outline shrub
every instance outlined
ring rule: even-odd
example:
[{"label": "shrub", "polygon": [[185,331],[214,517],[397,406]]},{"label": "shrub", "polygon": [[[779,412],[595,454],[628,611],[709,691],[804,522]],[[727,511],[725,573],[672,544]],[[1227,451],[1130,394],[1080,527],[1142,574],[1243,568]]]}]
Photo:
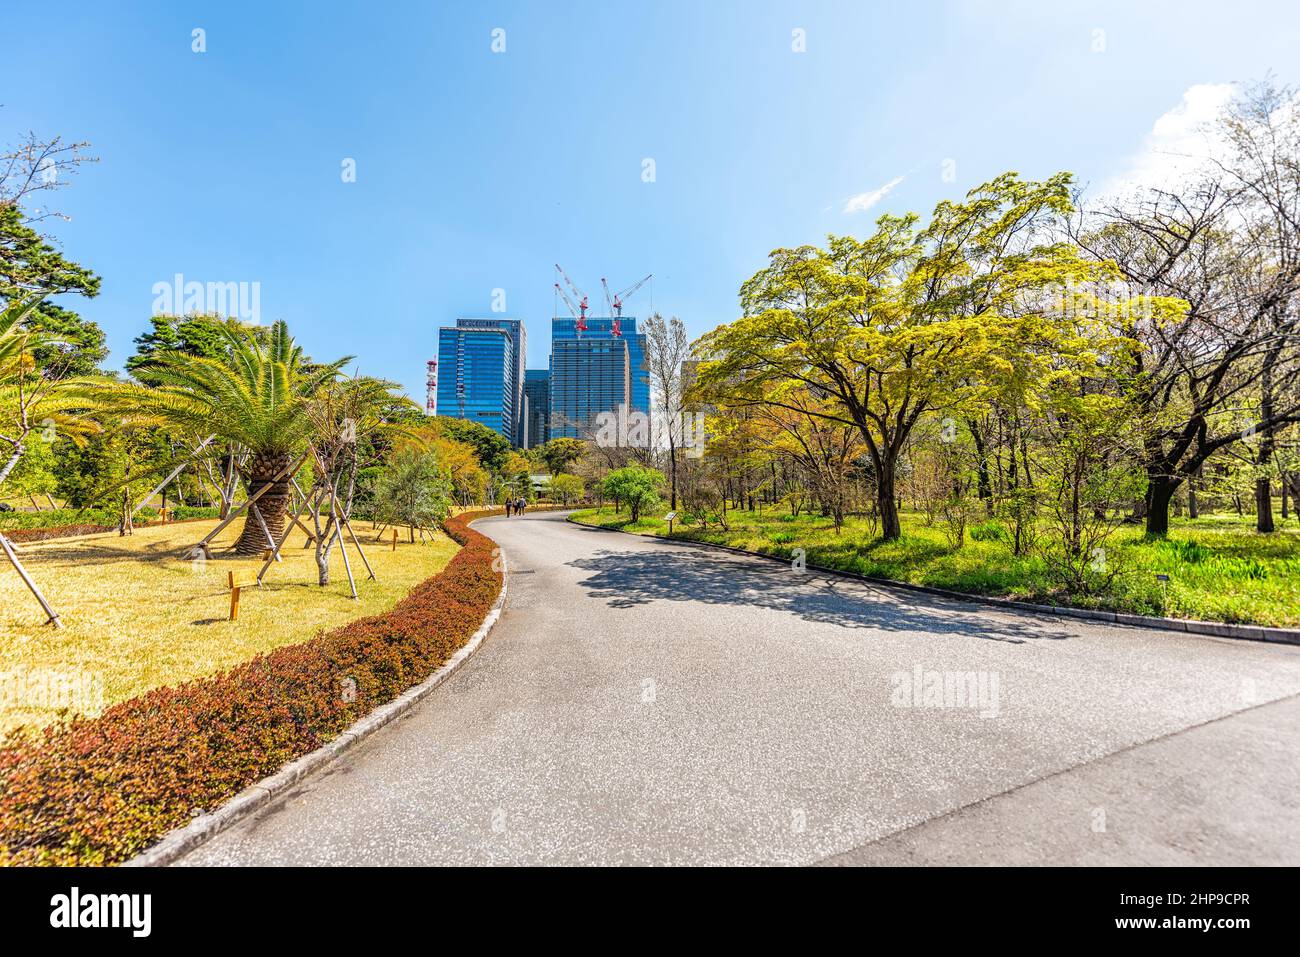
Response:
[{"label": "shrub", "polygon": [[96,718],[78,718],[46,728],[35,740],[15,736],[0,751],[0,864],[107,864],[126,860],[189,820],[194,809],[211,810],[251,784],[330,740],[366,713],[427,678],[473,635],[496,599],[501,583],[491,540],[469,528],[469,521],[489,513],[480,512],[448,519],[445,530],[463,546],[442,572],[417,586],[388,613],[357,620],[301,644],[284,647],[213,676],[153,691],[113,706]]},{"label": "shrub", "polygon": [[[51,539],[116,531],[119,527],[115,518],[110,518],[107,523],[99,522],[93,515],[91,519],[50,526],[37,527],[23,526],[4,529],[4,534],[11,540],[17,542],[33,542]],[[169,523],[208,520],[218,516],[219,508],[186,507],[177,509]],[[155,510],[145,509],[140,514],[142,519],[134,522],[136,528],[157,524]],[[43,513],[48,518],[52,513]]]}]

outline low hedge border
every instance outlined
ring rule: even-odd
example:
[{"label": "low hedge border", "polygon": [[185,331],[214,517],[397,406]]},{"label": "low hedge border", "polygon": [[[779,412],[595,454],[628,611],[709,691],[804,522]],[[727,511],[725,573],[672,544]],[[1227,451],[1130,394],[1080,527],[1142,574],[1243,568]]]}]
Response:
[{"label": "low hedge border", "polygon": [[419,584],[389,612],[353,621],[301,644],[283,647],[213,676],[153,691],[113,706],[96,718],[78,718],[46,728],[37,740],[22,740],[0,747],[0,865],[98,865],[125,862],[180,827],[171,844],[187,849],[272,797],[271,784],[281,791],[408,708],[441,681],[437,673],[494,621],[505,586],[499,552],[492,541],[469,527],[474,520],[502,513],[491,510],[463,514],[447,520],[446,532],[463,547],[440,573]]},{"label": "low hedge border", "polygon": [[[1066,606],[1051,606],[974,593],[964,592],[867,575],[806,563],[807,570],[969,603],[983,604],[1013,610],[1099,621],[1121,625],[1187,633],[1206,636],[1300,645],[1300,629],[1295,629],[1145,616],[1097,609],[1085,609]],[[721,544],[636,532],[580,521],[568,515],[566,521],[581,527],[651,538],[661,541],[723,550],[789,565],[789,560],[778,556]]]},{"label": "low hedge border", "polygon": [[[0,534],[4,534],[11,542],[24,543],[38,542],[59,538],[74,537],[118,531],[119,525],[85,524],[75,524],[40,528],[30,528],[0,529]],[[133,523],[134,528],[152,527],[163,524],[173,525],[212,520],[216,515],[171,520],[165,524],[155,520]]]}]

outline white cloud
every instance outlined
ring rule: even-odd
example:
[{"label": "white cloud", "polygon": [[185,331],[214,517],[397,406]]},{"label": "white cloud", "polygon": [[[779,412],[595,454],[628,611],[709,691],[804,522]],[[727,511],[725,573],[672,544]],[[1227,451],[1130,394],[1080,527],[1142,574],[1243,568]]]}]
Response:
[{"label": "white cloud", "polygon": [[1121,172],[1104,181],[1099,190],[1102,198],[1117,197],[1148,188],[1176,189],[1210,158],[1221,155],[1224,140],[1212,129],[1213,123],[1238,90],[1234,83],[1193,85],[1184,92],[1178,104],[1158,118],[1137,152],[1129,158]]},{"label": "white cloud", "polygon": [[900,175],[877,189],[854,195],[847,200],[842,212],[844,213],[865,212],[878,203],[896,187],[904,181],[905,177]]}]

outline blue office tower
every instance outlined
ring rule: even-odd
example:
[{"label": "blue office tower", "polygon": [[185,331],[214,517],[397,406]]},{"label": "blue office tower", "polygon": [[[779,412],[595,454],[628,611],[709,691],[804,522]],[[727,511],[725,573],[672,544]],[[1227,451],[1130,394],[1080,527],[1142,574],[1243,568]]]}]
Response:
[{"label": "blue office tower", "polygon": [[508,326],[480,324],[482,320],[459,320],[457,326],[441,328],[439,332],[437,403],[437,414],[478,422],[495,430],[516,445],[522,418],[522,377],[519,373],[518,338]]},{"label": "blue office tower", "polygon": [[587,317],[587,329],[579,334],[575,318],[557,318],[552,319],[552,337],[550,385],[551,437],[582,437],[594,426],[595,416],[603,412],[617,413],[620,405],[625,405],[628,412],[650,413],[650,386],[645,364],[645,336],[637,331],[636,317]]},{"label": "blue office tower", "polygon": [[523,448],[534,448],[543,444],[549,440],[549,426],[550,414],[549,385],[550,373],[549,369],[526,369],[525,374],[524,392],[525,400]]},{"label": "blue office tower", "polygon": [[437,410],[439,414],[481,422],[501,433],[514,445],[521,446],[524,438],[524,367],[526,355],[526,334],[521,320],[512,319],[458,318],[455,326],[440,328],[437,397]]}]

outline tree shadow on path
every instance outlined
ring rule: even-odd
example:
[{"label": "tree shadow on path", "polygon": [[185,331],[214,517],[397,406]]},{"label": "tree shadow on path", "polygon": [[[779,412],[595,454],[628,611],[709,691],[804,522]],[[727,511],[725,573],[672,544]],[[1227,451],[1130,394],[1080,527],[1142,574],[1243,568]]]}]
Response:
[{"label": "tree shadow on path", "polygon": [[811,622],[903,633],[923,633],[969,637],[1013,643],[1044,639],[1061,640],[1073,637],[1056,623],[1028,618],[1022,620],[962,603],[812,572],[803,573],[760,559],[749,560],[712,550],[673,545],[671,550],[598,550],[593,556],[567,563],[590,573],[580,584],[589,589],[589,594],[620,610],[663,600],[779,610]]}]

